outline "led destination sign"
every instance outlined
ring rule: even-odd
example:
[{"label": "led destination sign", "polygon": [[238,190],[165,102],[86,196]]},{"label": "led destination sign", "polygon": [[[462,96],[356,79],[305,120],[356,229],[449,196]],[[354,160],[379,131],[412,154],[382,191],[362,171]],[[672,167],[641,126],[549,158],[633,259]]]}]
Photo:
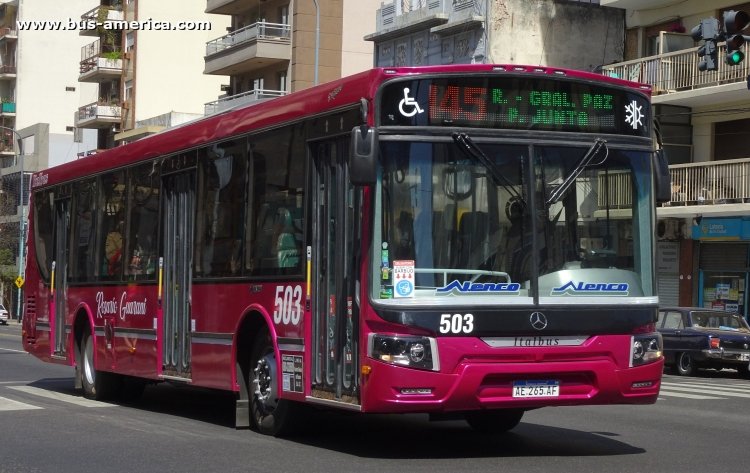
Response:
[{"label": "led destination sign", "polygon": [[642,95],[619,89],[604,87],[585,82],[577,82],[541,77],[528,78],[512,77],[424,79],[390,84],[382,94],[381,125],[422,126],[460,126],[486,128],[525,129],[622,134],[640,136],[650,136],[648,102]]}]

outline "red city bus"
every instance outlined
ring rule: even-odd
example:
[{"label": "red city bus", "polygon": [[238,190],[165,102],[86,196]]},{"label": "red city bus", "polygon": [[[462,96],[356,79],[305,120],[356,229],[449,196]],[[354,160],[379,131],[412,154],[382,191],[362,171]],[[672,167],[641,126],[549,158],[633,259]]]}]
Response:
[{"label": "red city bus", "polygon": [[461,416],[480,431],[505,431],[517,425],[526,410],[547,406],[656,402],[663,364],[661,339],[655,329],[658,301],[655,289],[654,246],[655,201],[665,185],[653,143],[649,89],[638,84],[584,72],[542,67],[464,65],[375,69],[283,97],[227,111],[33,175],[29,229],[23,341],[26,350],[43,360],[75,367],[75,383],[87,397],[99,399],[122,393],[138,394],[147,382],[167,381],[236,392],[236,424],[279,435],[292,425],[302,403],[369,413],[427,413],[436,419]]}]

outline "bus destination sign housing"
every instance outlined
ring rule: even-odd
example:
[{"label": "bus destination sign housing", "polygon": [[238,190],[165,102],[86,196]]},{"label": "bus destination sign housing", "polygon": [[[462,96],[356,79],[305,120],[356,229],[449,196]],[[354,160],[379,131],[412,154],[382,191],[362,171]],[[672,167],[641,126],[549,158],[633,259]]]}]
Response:
[{"label": "bus destination sign housing", "polygon": [[419,79],[389,83],[381,94],[381,113],[379,121],[381,126],[426,126],[540,130],[610,134],[650,137],[651,130],[648,100],[646,96],[623,89],[573,81],[551,77],[480,76],[468,78],[464,77]]}]

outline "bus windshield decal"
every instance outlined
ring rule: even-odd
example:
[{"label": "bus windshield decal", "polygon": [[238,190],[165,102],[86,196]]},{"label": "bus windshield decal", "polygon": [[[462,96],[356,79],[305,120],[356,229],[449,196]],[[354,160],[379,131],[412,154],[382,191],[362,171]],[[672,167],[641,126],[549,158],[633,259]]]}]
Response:
[{"label": "bus windshield decal", "polygon": [[599,283],[579,282],[569,281],[561,286],[552,288],[551,295],[581,295],[585,296],[596,295],[618,295],[627,296],[629,293],[629,283]]},{"label": "bus windshield decal", "polygon": [[519,283],[477,283],[469,281],[462,281],[455,280],[444,287],[438,288],[434,291],[436,295],[476,294],[478,293],[497,294],[506,294],[519,295],[521,287]]}]

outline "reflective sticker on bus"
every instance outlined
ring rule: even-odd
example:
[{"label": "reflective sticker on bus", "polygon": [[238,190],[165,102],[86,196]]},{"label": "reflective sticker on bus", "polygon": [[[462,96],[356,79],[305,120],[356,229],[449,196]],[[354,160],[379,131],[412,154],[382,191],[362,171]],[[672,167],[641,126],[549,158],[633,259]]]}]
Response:
[{"label": "reflective sticker on bus", "polygon": [[627,296],[629,293],[629,283],[594,283],[569,281],[561,286],[552,289],[551,295],[566,295],[581,296],[604,295],[618,295]]}]

